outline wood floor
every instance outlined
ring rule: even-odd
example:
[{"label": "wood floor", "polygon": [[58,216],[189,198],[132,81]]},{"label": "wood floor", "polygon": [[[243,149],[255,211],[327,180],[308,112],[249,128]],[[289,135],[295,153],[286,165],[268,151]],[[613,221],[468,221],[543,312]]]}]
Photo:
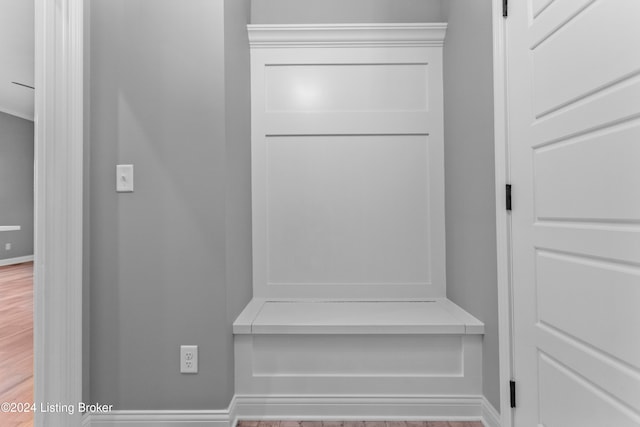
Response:
[{"label": "wood floor", "polygon": [[[33,262],[9,266],[0,267],[0,404],[4,402],[33,403]],[[20,413],[7,413],[0,411],[0,427],[31,427],[33,423],[33,416],[32,412]]]},{"label": "wood floor", "polygon": [[384,421],[246,421],[242,420],[238,422],[237,427],[483,427],[482,423],[478,421],[472,422],[452,422],[440,421],[434,422],[410,421],[412,422]]}]

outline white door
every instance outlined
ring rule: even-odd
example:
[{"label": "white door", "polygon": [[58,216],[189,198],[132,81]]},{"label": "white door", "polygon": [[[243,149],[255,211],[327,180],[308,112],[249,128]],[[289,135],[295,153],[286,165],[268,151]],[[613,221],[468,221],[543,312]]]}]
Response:
[{"label": "white door", "polygon": [[640,427],[640,0],[521,0],[511,1],[507,22],[508,134],[513,192],[513,297],[514,375],[517,385],[517,406],[514,412],[515,427]]}]

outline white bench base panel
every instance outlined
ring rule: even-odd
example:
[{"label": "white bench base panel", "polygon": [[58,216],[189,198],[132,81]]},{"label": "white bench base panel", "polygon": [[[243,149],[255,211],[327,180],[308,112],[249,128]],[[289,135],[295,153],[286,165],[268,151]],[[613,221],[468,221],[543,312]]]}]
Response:
[{"label": "white bench base panel", "polygon": [[462,396],[482,394],[482,342],[483,324],[445,298],[427,301],[338,301],[314,300],[290,301],[253,300],[234,323],[235,341],[235,368],[236,394],[251,395],[402,396]]}]

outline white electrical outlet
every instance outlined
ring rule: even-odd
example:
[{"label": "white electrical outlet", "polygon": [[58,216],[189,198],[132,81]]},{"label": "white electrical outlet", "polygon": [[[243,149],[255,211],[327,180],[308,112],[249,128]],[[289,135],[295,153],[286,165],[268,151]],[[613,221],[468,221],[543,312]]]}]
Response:
[{"label": "white electrical outlet", "polygon": [[181,345],[180,350],[180,373],[198,373],[198,345]]},{"label": "white electrical outlet", "polygon": [[5,250],[7,251],[11,250],[12,245],[10,244],[12,243],[6,243],[5,246]]}]

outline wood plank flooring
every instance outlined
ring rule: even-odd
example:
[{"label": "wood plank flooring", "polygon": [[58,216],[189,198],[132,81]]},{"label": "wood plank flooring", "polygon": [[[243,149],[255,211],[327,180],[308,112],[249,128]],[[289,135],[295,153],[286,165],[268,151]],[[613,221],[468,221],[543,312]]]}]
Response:
[{"label": "wood plank flooring", "polygon": [[270,421],[257,421],[239,420],[236,427],[483,427],[482,423],[478,421],[469,422],[437,421],[409,421],[405,422],[393,421]]},{"label": "wood plank flooring", "polygon": [[[33,262],[0,267],[0,402],[33,403]],[[0,427],[33,427],[33,416],[32,412],[20,413],[4,413],[0,411]]]}]

